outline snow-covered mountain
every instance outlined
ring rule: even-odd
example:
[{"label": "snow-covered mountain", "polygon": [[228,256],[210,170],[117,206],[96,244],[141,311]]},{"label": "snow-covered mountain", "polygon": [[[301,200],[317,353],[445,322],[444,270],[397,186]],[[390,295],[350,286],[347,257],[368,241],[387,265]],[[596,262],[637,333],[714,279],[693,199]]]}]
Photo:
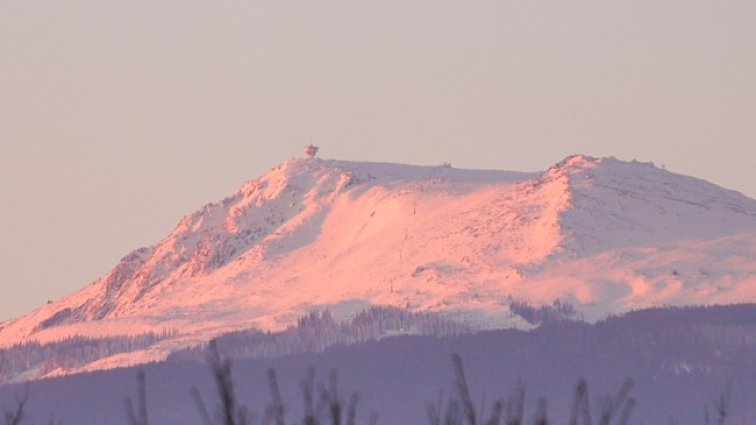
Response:
[{"label": "snow-covered mountain", "polygon": [[257,179],[244,183],[236,193],[184,217],[170,234],[157,244],[128,253],[108,274],[78,292],[0,326],[0,347],[28,340],[51,341],[74,335],[99,336],[170,330],[174,335],[148,350],[105,362],[101,367],[162,359],[172,350],[201,342],[224,332],[254,327],[266,330],[280,330],[310,311],[328,308],[334,315],[345,317],[369,305],[391,305],[418,311],[436,311],[484,327],[528,326],[509,306],[515,301],[538,305],[559,301],[572,304],[588,320],[647,306],[756,302],[756,200],[695,178],[678,175],[645,163],[574,155],[540,173],[461,170],[446,166],[431,167],[309,159],[291,159]]}]

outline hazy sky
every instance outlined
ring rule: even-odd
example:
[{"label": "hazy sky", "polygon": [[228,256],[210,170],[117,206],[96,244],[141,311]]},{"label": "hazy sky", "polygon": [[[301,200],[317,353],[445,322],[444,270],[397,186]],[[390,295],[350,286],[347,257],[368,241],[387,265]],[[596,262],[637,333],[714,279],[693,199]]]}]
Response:
[{"label": "hazy sky", "polygon": [[637,0],[617,1],[305,1],[61,1],[7,0],[0,2],[0,200],[0,321],[80,288],[106,272],[129,250],[153,243],[169,233],[182,215],[233,192],[239,185],[300,152],[309,141],[321,146],[322,157],[424,164],[452,163],[455,167],[540,170],[572,153],[652,161],[673,171],[694,175],[756,198],[756,1]]}]

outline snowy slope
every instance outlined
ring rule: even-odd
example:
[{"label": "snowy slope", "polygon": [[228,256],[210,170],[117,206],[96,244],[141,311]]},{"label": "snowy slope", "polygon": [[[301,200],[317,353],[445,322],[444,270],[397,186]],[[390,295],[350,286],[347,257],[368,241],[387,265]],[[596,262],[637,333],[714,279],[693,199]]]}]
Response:
[{"label": "snowy slope", "polygon": [[29,339],[48,341],[72,335],[114,335],[174,329],[179,335],[146,352],[103,361],[108,366],[161,359],[173,349],[203,341],[220,333],[241,328],[281,329],[312,309],[327,308],[344,317],[370,304],[392,305],[418,310],[440,311],[485,327],[526,326],[508,310],[511,300],[550,305],[556,298],[573,304],[590,320],[642,306],[756,302],[756,201],[695,178],[674,174],[645,163],[572,156],[541,173],[521,173],[322,160],[292,159],[241,187],[235,194],[183,218],[171,234],[155,245],[132,252],[102,278],[74,294],[0,326],[0,347]]}]

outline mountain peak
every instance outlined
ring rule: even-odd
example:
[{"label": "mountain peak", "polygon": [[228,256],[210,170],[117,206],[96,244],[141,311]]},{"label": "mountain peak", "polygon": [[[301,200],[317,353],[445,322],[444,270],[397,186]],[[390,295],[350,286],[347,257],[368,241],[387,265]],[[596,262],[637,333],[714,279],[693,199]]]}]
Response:
[{"label": "mountain peak", "polygon": [[603,161],[603,158],[598,158],[583,154],[575,154],[567,157],[553,166],[552,168],[563,169],[586,169],[594,167]]}]

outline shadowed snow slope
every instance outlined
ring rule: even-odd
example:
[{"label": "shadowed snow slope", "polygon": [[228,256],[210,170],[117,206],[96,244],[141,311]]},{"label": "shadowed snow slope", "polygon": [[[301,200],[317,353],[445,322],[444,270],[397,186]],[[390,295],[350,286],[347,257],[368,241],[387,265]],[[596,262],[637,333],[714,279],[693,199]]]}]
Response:
[{"label": "shadowed snow slope", "polygon": [[695,178],[674,174],[644,163],[573,155],[542,173],[521,173],[322,160],[291,159],[256,180],[246,182],[235,194],[181,219],[171,234],[155,245],[129,253],[110,273],[78,292],[0,326],[0,345],[7,346],[25,340],[51,341],[74,335],[100,336],[172,329],[178,334],[151,350],[116,361],[118,365],[160,359],[172,350],[202,341],[223,332],[252,327],[274,331],[295,323],[297,318],[315,309],[329,308],[335,315],[347,316],[372,303],[441,312],[483,327],[525,326],[524,321],[508,309],[512,300],[547,305],[558,299],[571,303],[589,320],[636,308],[652,306],[756,301],[756,201]]}]

